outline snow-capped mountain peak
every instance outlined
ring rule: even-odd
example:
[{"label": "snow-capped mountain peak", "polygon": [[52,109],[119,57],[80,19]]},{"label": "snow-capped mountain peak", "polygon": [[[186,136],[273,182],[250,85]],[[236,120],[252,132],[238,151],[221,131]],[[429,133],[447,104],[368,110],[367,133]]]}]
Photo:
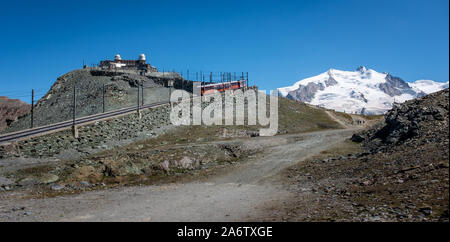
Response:
[{"label": "snow-capped mountain peak", "polygon": [[361,66],[357,68],[356,71],[360,72],[362,74],[366,72],[367,72],[368,69],[364,66]]},{"label": "snow-capped mountain peak", "polygon": [[448,87],[448,83],[442,83],[426,80],[421,80],[409,84],[400,78],[393,76],[388,73],[380,73],[364,66],[360,66],[354,71],[344,71],[331,69],[319,75],[301,80],[291,86],[279,88],[280,95],[292,99],[340,111],[355,113],[376,114],[380,114],[392,108],[394,102],[401,102],[421,96]]}]

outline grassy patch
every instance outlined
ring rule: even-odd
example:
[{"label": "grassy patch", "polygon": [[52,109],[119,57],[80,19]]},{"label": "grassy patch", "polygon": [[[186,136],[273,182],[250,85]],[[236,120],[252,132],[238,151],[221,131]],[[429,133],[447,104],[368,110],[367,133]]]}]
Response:
[{"label": "grassy patch", "polygon": [[316,131],[328,129],[338,129],[342,127],[337,122],[330,118],[328,114],[326,114],[325,109],[318,108],[314,108],[303,103],[302,103],[284,98],[279,98],[279,133],[296,133]]}]

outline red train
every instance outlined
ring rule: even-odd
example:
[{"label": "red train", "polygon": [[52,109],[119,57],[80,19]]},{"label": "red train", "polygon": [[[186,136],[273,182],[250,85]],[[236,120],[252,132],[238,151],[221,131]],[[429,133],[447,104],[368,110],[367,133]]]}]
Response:
[{"label": "red train", "polygon": [[246,87],[246,80],[237,80],[239,81],[235,81],[220,83],[209,84],[203,85],[201,87],[201,94],[203,95],[207,94],[211,94],[215,92],[223,92],[226,90],[233,90],[242,88]]}]

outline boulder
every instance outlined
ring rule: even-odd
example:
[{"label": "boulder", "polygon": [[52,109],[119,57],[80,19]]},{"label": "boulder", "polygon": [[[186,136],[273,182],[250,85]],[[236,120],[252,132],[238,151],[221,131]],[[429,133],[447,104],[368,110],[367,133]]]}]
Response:
[{"label": "boulder", "polygon": [[51,174],[45,174],[40,177],[39,178],[40,183],[46,184],[53,183],[59,180],[59,177],[57,175]]}]

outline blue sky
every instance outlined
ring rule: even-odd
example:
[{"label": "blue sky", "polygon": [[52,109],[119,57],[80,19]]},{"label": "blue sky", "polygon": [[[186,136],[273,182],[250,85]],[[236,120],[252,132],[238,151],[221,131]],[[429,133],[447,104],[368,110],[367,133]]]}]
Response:
[{"label": "blue sky", "polygon": [[158,68],[197,71],[248,71],[251,83],[259,85],[261,89],[269,90],[292,84],[300,79],[321,73],[331,68],[347,70],[353,70],[361,64],[381,72],[389,72],[406,80],[429,79],[440,81],[449,81],[449,0],[339,0],[279,1],[119,1],[2,1],[0,15],[1,36],[0,41],[0,94],[27,99],[26,95],[34,88],[41,94],[48,90],[57,77],[67,72],[81,67],[84,59],[88,64],[98,63],[101,59],[112,58],[117,53],[128,59],[135,59],[141,53],[147,54],[150,63]]}]

